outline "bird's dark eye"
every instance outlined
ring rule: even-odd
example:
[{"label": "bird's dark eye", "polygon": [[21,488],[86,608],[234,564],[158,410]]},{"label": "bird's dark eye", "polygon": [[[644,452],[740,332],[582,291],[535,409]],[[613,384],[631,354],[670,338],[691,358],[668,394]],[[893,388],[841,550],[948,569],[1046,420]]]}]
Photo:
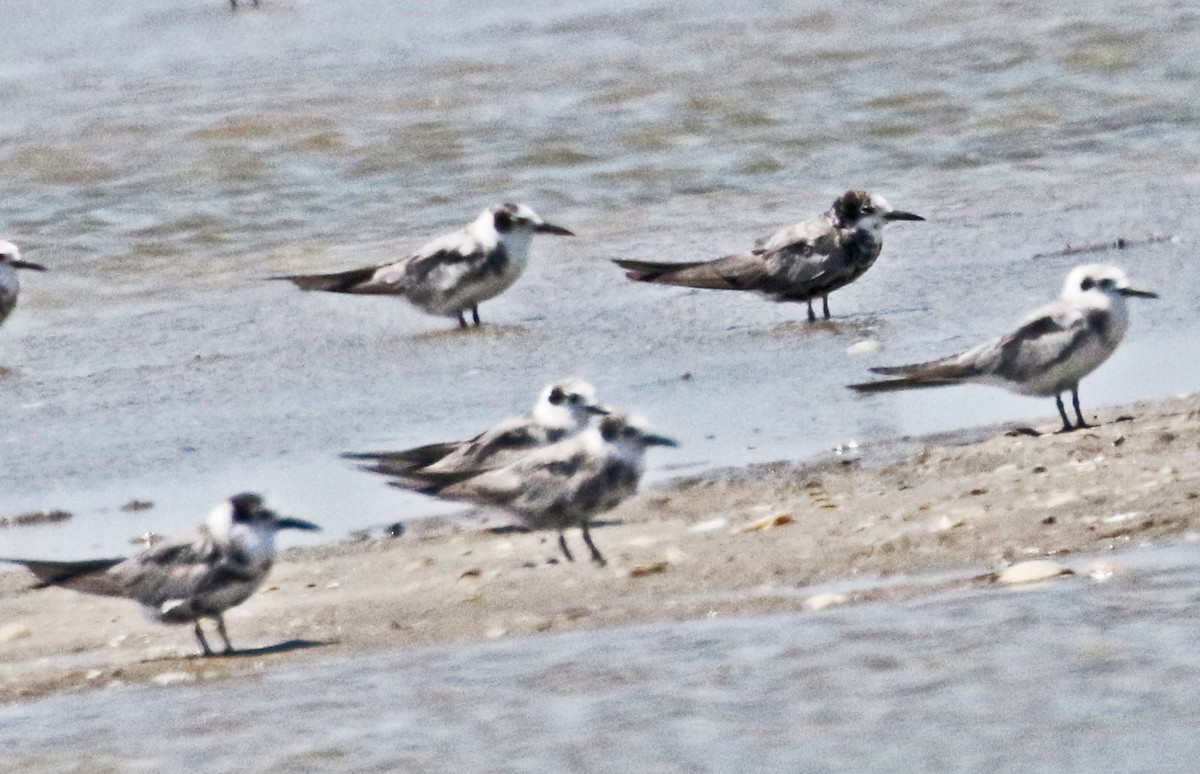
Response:
[{"label": "bird's dark eye", "polygon": [[611,441],[621,433],[622,429],[617,420],[607,418],[601,422],[600,429],[602,438],[607,441]]},{"label": "bird's dark eye", "polygon": [[632,438],[637,436],[638,432],[636,428],[632,427],[626,427],[623,432],[625,437]]},{"label": "bird's dark eye", "polygon": [[1100,287],[1106,290],[1110,290],[1115,288],[1115,281],[1110,278],[1103,278],[1099,283]]},{"label": "bird's dark eye", "polygon": [[1083,280],[1080,286],[1082,290],[1086,291],[1091,289],[1095,286],[1095,282],[1092,278],[1088,277]]},{"label": "bird's dark eye", "polygon": [[583,400],[581,396],[577,394],[571,394],[568,399],[572,405],[577,405],[582,404]]},{"label": "bird's dark eye", "polygon": [[507,212],[501,211],[494,214],[494,223],[496,230],[502,233],[510,231],[514,226],[514,217]]},{"label": "bird's dark eye", "polygon": [[559,387],[552,388],[552,390],[548,398],[549,402],[554,405],[561,405],[567,398],[566,393]]}]

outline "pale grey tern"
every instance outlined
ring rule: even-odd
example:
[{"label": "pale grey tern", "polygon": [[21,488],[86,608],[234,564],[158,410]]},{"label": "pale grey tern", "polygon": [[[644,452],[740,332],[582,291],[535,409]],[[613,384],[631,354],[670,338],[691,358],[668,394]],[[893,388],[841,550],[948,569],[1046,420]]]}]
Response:
[{"label": "pale grey tern", "polygon": [[[1013,332],[959,353],[933,361],[901,366],[871,368],[872,372],[897,378],[850,385],[852,389],[863,392],[944,386],[965,383],[996,385],[1022,395],[1054,396],[1065,431],[1088,427],[1080,408],[1078,390],[1080,380],[1106,361],[1122,340],[1128,324],[1127,297],[1158,298],[1154,292],[1132,288],[1124,272],[1115,266],[1091,264],[1075,267],[1067,277],[1059,298],[1029,314]],[[1062,393],[1070,391],[1077,424],[1072,425],[1063,404]]]},{"label": "pale grey tern", "polygon": [[0,240],[0,323],[1,325],[13,310],[17,302],[20,288],[18,269],[45,271],[45,267],[39,264],[27,261],[21,259],[19,249],[11,242]]},{"label": "pale grey tern", "polygon": [[564,531],[578,526],[595,562],[605,565],[605,559],[592,540],[589,526],[593,517],[614,507],[635,492],[643,472],[645,450],[652,446],[677,446],[675,441],[649,431],[641,419],[614,413],[603,417],[578,434],[533,452],[503,467],[466,478],[460,475],[435,476],[397,485],[451,500],[459,500],[501,508],[515,515],[532,530],[557,530],[559,546],[568,561],[574,558],[566,543]]},{"label": "pale grey tern", "polygon": [[542,390],[531,412],[527,415],[508,419],[469,440],[429,444],[401,451],[385,452],[347,453],[342,457],[362,462],[363,469],[386,475],[412,478],[430,474],[478,473],[504,466],[537,449],[559,441],[584,429],[594,416],[609,413],[608,407],[597,402],[594,386],[580,379],[566,378],[548,385]]},{"label": "pale grey tern", "polygon": [[226,632],[223,612],[247,600],[261,584],[271,568],[276,555],[275,534],[282,529],[319,530],[319,526],[300,519],[279,516],[267,508],[259,495],[243,492],[218,505],[197,531],[179,539],[163,541],[132,557],[81,561],[45,561],[5,558],[0,561],[22,564],[40,580],[35,588],[57,586],[92,594],[130,598],[139,602],[150,619],[169,624],[191,624],[205,656],[213,655],[200,624],[201,618],[214,620],[227,654],[235,652]]},{"label": "pale grey tern", "polygon": [[574,236],[568,229],[547,222],[530,208],[522,204],[506,203],[483,212],[464,228],[433,240],[413,254],[394,262],[328,274],[292,275],[271,278],[289,280],[302,289],[350,294],[401,296],[428,314],[456,317],[461,327],[467,327],[465,313],[470,310],[474,324],[480,325],[479,304],[502,293],[518,279],[526,268],[532,236],[539,233]]}]

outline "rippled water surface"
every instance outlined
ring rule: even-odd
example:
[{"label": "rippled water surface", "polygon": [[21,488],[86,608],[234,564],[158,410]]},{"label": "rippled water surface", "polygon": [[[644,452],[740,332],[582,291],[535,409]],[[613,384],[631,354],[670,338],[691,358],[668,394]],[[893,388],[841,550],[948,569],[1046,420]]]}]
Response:
[{"label": "rippled water surface", "polygon": [[[444,508],[397,492],[339,463],[336,453],[462,437],[527,408],[543,382],[571,372],[596,382],[605,400],[643,412],[684,447],[651,458],[651,476],[817,453],[843,442],[1050,415],[1052,404],[978,389],[858,398],[842,388],[873,364],[929,357],[1002,331],[1026,310],[1052,297],[1075,258],[1032,258],[1070,243],[1175,233],[1181,240],[1107,255],[1165,298],[1138,306],[1125,348],[1083,386],[1088,407],[1195,388],[1197,263],[1190,259],[1198,201],[1197,8],[1186,2],[931,2],[892,4],[702,2],[514,3],[272,0],[232,14],[222,0],[149,0],[137,3],[13,0],[5,4],[5,44],[0,55],[0,231],[54,272],[26,276],[22,305],[0,332],[0,504],[8,512],[57,506],[78,514],[66,527],[0,534],[11,550],[65,555],[123,550],[128,534],[183,528],[232,490],[263,489],[286,508],[327,524],[331,536]],[[629,285],[607,259],[616,256],[687,260],[737,251],[777,227],[825,209],[847,187],[870,188],[930,220],[892,227],[880,263],[857,284],[832,296],[833,324],[804,324],[802,307],[731,294]],[[527,274],[508,294],[483,306],[485,329],[464,334],[397,301],[304,294],[264,276],[346,268],[396,257],[502,200],[523,200],[580,236],[538,241]],[[850,357],[846,348],[865,338],[883,342],[881,353]],[[158,506],[130,517],[116,509],[135,496]]]},{"label": "rippled water surface", "polygon": [[1191,772],[1200,749],[1200,658],[1194,645],[1200,602],[1195,546],[1123,555],[1120,576],[1100,584],[1078,576],[1038,588],[942,594],[918,602],[864,605],[812,614],[665,624],[580,634],[533,637],[461,648],[377,653],[216,682],[164,688],[116,688],[0,708],[0,754],[7,765],[24,772],[189,771],[862,771]]}]

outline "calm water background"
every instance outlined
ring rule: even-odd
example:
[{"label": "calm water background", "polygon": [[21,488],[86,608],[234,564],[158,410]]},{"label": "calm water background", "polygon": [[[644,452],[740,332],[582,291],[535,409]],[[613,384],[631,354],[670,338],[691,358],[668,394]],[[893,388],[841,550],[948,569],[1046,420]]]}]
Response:
[{"label": "calm water background", "polygon": [[1200,602],[1195,545],[1122,555],[1123,574],[1102,584],[1078,576],[1036,589],[961,592],[900,604],[869,604],[812,614],[663,624],[580,634],[541,636],[458,648],[384,652],[181,687],[115,688],[0,708],[0,757],[21,772],[250,771],[547,771],[744,772],[748,771],[1193,772],[1200,749],[1200,655],[1194,645]]},{"label": "calm water background", "polygon": [[[3,533],[15,550],[66,555],[124,550],[129,534],[190,527],[212,503],[240,489],[263,489],[285,508],[327,524],[327,536],[447,509],[349,469],[335,454],[466,436],[529,407],[541,384],[567,373],[592,379],[604,399],[642,412],[685,445],[651,459],[652,475],[815,455],[839,443],[1050,415],[1053,404],[979,389],[861,398],[842,388],[873,364],[931,357],[1003,331],[1028,309],[1054,296],[1075,258],[1031,258],[1070,243],[1177,233],[1182,241],[1112,254],[1140,284],[1164,290],[1163,301],[1138,304],[1127,345],[1082,390],[1088,407],[1194,389],[1200,378],[1193,219],[1200,199],[1197,85],[1200,14],[1191,2],[927,2],[910,4],[569,2],[534,8],[503,3],[273,0],[235,15],[219,0],[149,0],[139,3],[9,0],[0,63],[0,231],[54,273],[26,275],[22,305],[0,334],[5,410],[0,415],[0,501],[5,513],[56,506],[76,513],[66,545],[60,528]],[[823,210],[846,187],[866,187],[931,220],[892,228],[881,261],[861,282],[833,296],[834,324],[806,325],[803,308],[745,296],[629,285],[607,259],[616,255],[686,260],[738,251],[777,227]],[[306,294],[262,278],[283,272],[333,270],[395,258],[501,200],[523,200],[581,236],[538,241],[528,273],[507,295],[482,307],[489,328],[466,334],[393,300]],[[880,339],[882,352],[854,357],[845,350],[860,339]],[[133,517],[116,509],[135,496],[158,505]]]}]

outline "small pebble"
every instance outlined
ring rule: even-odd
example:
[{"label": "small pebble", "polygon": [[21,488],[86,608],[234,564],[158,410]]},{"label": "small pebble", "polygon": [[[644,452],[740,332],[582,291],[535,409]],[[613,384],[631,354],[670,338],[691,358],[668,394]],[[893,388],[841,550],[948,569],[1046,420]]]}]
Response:
[{"label": "small pebble", "polygon": [[670,566],[670,562],[664,559],[649,564],[634,566],[627,571],[626,575],[631,578],[640,578],[655,574],[659,574],[665,572]]},{"label": "small pebble", "polygon": [[764,531],[791,523],[793,517],[788,513],[781,513],[757,520],[746,525],[737,530],[739,532],[753,532]]}]

